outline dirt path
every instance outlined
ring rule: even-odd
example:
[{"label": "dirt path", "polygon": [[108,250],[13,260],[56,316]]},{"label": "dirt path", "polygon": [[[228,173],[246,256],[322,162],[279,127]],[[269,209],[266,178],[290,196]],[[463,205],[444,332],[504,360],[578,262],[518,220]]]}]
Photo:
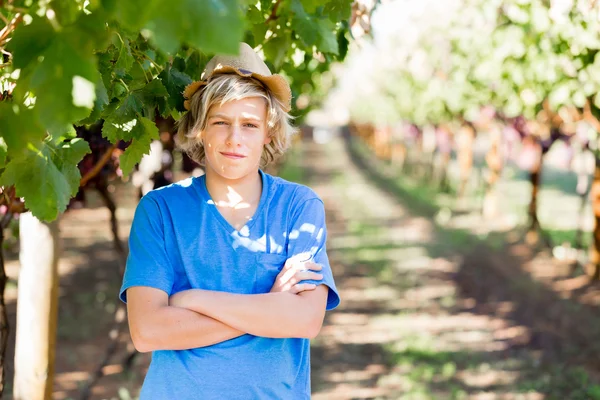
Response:
[{"label": "dirt path", "polygon": [[[352,160],[343,141],[339,138],[323,146],[304,141],[292,167],[323,197],[327,207],[329,235],[328,252],[342,299],[342,306],[328,315],[321,335],[313,342],[313,398],[317,400],[356,399],[544,399],[570,400],[600,399],[600,387],[593,385],[589,373],[577,365],[590,364],[577,356],[583,354],[600,355],[600,350],[593,338],[600,337],[600,328],[588,314],[574,319],[580,310],[578,303],[568,301],[529,278],[526,272],[516,275],[522,262],[489,251],[477,244],[464,243],[466,236],[442,231],[430,217],[421,217],[394,195],[374,182],[364,167]],[[81,387],[104,353],[120,280],[116,278],[117,261],[111,246],[107,212],[93,196],[88,209],[74,211],[66,215],[62,223],[64,243],[61,261],[61,285],[55,399],[77,399]],[[149,362],[149,355],[138,355],[131,371],[123,373],[121,365],[129,335],[125,332],[121,337],[122,348],[105,369],[106,376],[95,386],[92,399],[135,399]],[[118,185],[116,189],[122,238],[126,238],[137,199],[130,185]],[[13,330],[16,287],[13,283],[7,290]],[[17,279],[18,265],[15,253],[7,266],[11,279]],[[533,264],[547,268],[551,263],[539,255]],[[571,333],[578,340],[566,340]],[[514,245],[506,253],[518,250]]]},{"label": "dirt path", "polygon": [[325,327],[313,346],[313,399],[589,399],[596,388],[586,388],[589,376],[581,369],[559,365],[554,370],[540,363],[546,352],[533,339],[530,327],[516,323],[511,314],[517,306],[510,296],[505,299],[493,290],[497,276],[489,271],[487,255],[470,251],[463,257],[451,239],[438,233],[430,218],[416,217],[394,197],[371,182],[366,174],[351,161],[342,140],[338,138],[325,146],[307,144],[301,159],[307,161],[303,167],[309,170],[307,182],[325,199],[330,219],[328,251],[342,299],[341,307],[328,315]]}]

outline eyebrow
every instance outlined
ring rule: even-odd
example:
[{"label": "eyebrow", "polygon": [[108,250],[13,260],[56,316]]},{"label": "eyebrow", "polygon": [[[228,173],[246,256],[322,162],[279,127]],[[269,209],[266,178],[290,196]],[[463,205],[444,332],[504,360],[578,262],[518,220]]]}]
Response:
[{"label": "eyebrow", "polygon": [[[215,113],[217,114],[213,114],[209,115],[208,119],[220,118],[225,119],[231,119],[228,115],[221,113]],[[239,119],[244,120],[262,121],[262,118],[255,116],[243,116]]]},{"label": "eyebrow", "polygon": [[219,118],[227,119],[230,118],[226,115],[222,113],[215,113],[217,114],[213,114],[209,115],[208,119]]}]

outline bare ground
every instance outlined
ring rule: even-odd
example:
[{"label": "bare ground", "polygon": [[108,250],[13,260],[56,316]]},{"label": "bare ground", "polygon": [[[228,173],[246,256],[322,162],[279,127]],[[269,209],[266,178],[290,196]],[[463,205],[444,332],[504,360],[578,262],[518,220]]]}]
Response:
[{"label": "bare ground", "polygon": [[[598,286],[571,274],[568,266],[561,265],[544,253],[536,253],[507,234],[496,247],[472,234],[437,226],[428,207],[415,207],[414,201],[398,192],[388,180],[376,178],[377,170],[349,150],[340,138],[321,146],[305,141],[283,173],[309,184],[321,195],[327,207],[329,233],[328,252],[342,299],[341,307],[328,314],[320,336],[312,343],[313,398],[320,399],[598,399],[598,387],[600,323],[597,318]],[[93,196],[88,209],[70,211],[62,222],[64,256],[61,260],[61,295],[54,399],[77,398],[81,387],[104,354],[120,281],[117,260],[112,248],[107,212]],[[124,373],[121,366],[129,340],[126,331],[120,337],[122,345],[105,370],[106,375],[94,388],[93,399],[126,399],[137,395],[149,361],[149,355],[137,355],[132,369]],[[122,237],[126,238],[136,202],[136,194],[127,183],[116,186]],[[14,284],[6,290],[14,333],[16,288]],[[14,252],[9,253],[8,275],[16,281],[19,267]],[[13,335],[8,359],[15,353]]]}]

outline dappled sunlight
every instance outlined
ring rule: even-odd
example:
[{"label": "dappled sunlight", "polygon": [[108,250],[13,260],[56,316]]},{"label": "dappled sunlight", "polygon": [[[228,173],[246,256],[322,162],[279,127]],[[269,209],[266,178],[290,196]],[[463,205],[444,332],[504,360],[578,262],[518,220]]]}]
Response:
[{"label": "dappled sunlight", "polygon": [[436,285],[431,285],[422,287],[414,288],[407,290],[404,294],[407,300],[413,300],[418,301],[427,302],[431,300],[436,300],[448,296],[454,296],[456,293],[456,289],[453,285],[447,284],[440,284]]},{"label": "dappled sunlight", "polygon": [[[540,367],[545,351],[531,348],[539,337],[539,329],[552,330],[552,326],[532,326],[517,318],[522,307],[515,299],[488,292],[489,288],[505,286],[506,282],[485,275],[492,262],[482,257],[469,258],[469,252],[457,249],[470,249],[472,235],[487,235],[490,227],[473,226],[472,214],[451,215],[441,229],[434,218],[415,216],[409,208],[374,184],[347,158],[340,141],[335,138],[324,147],[309,145],[310,157],[303,158],[307,172],[315,181],[310,183],[325,202],[328,220],[328,254],[342,300],[340,307],[327,315],[321,332],[311,345],[313,400],[373,398],[390,399],[521,399],[542,400],[549,373]],[[66,400],[74,395],[93,369],[105,339],[85,340],[95,335],[91,330],[107,332],[114,300],[111,296],[118,288],[107,213],[98,209],[69,216],[69,233],[65,237],[65,257],[61,262],[62,285],[60,297],[68,299],[61,307],[62,317],[68,319],[59,330],[58,370],[54,398]],[[135,395],[148,365],[150,355],[140,355],[132,372],[124,372],[117,357],[103,370],[106,375],[94,390],[94,398],[114,398],[121,387]],[[320,235],[315,226],[306,225],[284,237],[252,237],[250,229],[241,229],[232,235],[232,245],[263,252],[268,242],[275,253],[288,241],[296,240],[303,235]],[[579,295],[578,300],[593,303],[599,296],[581,279],[567,278],[542,281],[549,287],[554,286],[566,297]],[[544,268],[554,268],[539,261],[528,264],[528,274],[544,276]],[[520,257],[531,257],[531,249],[512,246],[506,252],[514,252]],[[123,234],[129,221],[131,209],[123,208]],[[69,354],[60,348],[77,342],[77,354]],[[83,291],[76,285],[83,280],[95,280]],[[82,243],[96,243],[86,251],[81,250]],[[91,268],[87,263],[91,260],[104,268]],[[129,342],[126,331],[121,338],[123,344]],[[300,261],[311,259],[309,250]],[[563,381],[577,381],[569,375]],[[333,151],[338,157],[327,156]]]},{"label": "dappled sunlight", "polygon": [[519,371],[504,371],[494,370],[489,366],[482,365],[478,370],[462,371],[458,374],[458,378],[468,386],[474,388],[486,389],[488,387],[495,385],[503,385],[510,386],[519,378]]},{"label": "dappled sunlight", "polygon": [[588,291],[579,297],[578,300],[579,301],[583,304],[596,306],[600,305],[600,290],[596,289],[595,289]]},{"label": "dappled sunlight", "polygon": [[[503,247],[502,238],[491,235],[491,230],[505,229],[509,224],[500,223],[491,227],[476,222],[472,213],[453,215],[443,227],[449,231],[441,235],[434,219],[411,215],[407,208],[367,180],[368,176],[340,156],[326,164],[312,163],[311,168],[318,168],[317,192],[324,198],[330,218],[339,222],[330,230],[329,251],[343,301],[339,309],[329,315],[319,337],[313,345],[313,399],[381,398],[386,399],[545,399],[537,388],[546,375],[538,369],[541,353],[528,347],[535,338],[531,327],[514,320],[519,305],[507,299],[472,296],[469,285],[479,286],[478,279],[464,281],[463,275],[475,270],[483,274],[490,267],[485,259],[469,260],[455,249],[468,249],[473,236],[485,237]],[[320,152],[341,154],[339,141],[333,140]],[[383,199],[388,214],[395,216],[386,219],[379,214],[379,199]],[[344,178],[326,180],[326,176],[335,177],[343,169]]]},{"label": "dappled sunlight", "polygon": [[552,285],[553,289],[557,291],[562,293],[566,292],[568,293],[574,290],[582,288],[590,284],[589,277],[583,275],[572,278],[570,278],[553,282]]},{"label": "dappled sunlight", "polygon": [[[380,287],[375,286],[376,282],[374,278],[370,278],[360,285],[364,287],[357,286],[351,289],[344,289],[340,292],[344,295],[345,300],[352,308],[357,307],[361,307],[367,309],[372,306],[373,302],[393,301],[397,299],[398,291],[391,287]],[[348,281],[348,284],[356,285],[358,281],[356,277],[353,281]]]}]

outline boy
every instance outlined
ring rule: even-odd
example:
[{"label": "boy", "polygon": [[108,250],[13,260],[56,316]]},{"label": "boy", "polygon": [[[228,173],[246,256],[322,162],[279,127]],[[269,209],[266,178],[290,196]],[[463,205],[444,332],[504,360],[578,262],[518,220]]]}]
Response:
[{"label": "boy", "polygon": [[309,339],[315,337],[321,328],[325,311],[337,307],[339,299],[326,253],[326,229],[323,203],[311,189],[266,174],[260,169],[287,150],[292,129],[290,122],[291,90],[283,77],[272,74],[252,48],[242,42],[238,57],[216,56],[207,64],[202,80],[189,85],[184,92],[187,111],[179,122],[178,144],[191,158],[205,166],[205,174],[148,193],[137,206],[129,240],[130,251],[120,297],[127,302],[130,331],[134,344],[140,352],[153,351],[152,360],[139,399],[310,399],[310,362]]}]

